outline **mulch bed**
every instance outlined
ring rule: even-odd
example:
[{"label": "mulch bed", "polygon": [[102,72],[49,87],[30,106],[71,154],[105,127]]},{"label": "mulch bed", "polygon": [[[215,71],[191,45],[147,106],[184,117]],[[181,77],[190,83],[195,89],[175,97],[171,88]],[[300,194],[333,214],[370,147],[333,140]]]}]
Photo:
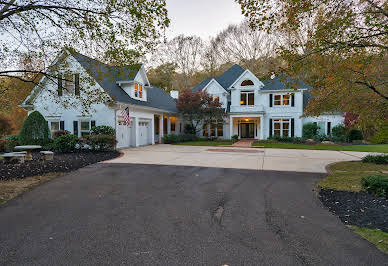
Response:
[{"label": "mulch bed", "polygon": [[321,190],[319,194],[322,202],[331,212],[340,218],[342,222],[348,225],[353,225],[361,227],[376,228],[386,232],[388,232],[388,198],[376,197],[363,191],[359,192],[352,192],[331,190]]},{"label": "mulch bed", "polygon": [[23,164],[6,164],[0,160],[0,180],[7,180],[17,178],[23,178],[31,176],[38,176],[46,173],[59,172],[69,172],[84,167],[88,165],[118,157],[120,153],[116,151],[110,151],[108,152],[86,152],[64,153],[63,154],[57,153],[54,154],[54,160],[50,161],[42,161],[41,158],[40,153],[32,153],[33,159],[32,161],[27,161]]}]

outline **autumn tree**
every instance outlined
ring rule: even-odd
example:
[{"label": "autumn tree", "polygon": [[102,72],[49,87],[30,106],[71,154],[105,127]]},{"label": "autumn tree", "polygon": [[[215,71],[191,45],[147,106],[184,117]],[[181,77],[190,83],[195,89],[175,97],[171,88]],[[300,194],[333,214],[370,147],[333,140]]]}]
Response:
[{"label": "autumn tree", "polygon": [[194,92],[187,89],[182,92],[177,100],[177,107],[178,111],[181,115],[185,123],[189,124],[194,131],[198,134],[201,130],[202,126],[207,123],[223,120],[225,115],[225,111],[218,99],[213,99],[213,97],[207,93],[202,91]]},{"label": "autumn tree", "polygon": [[[34,83],[37,75],[42,74],[49,78],[54,78],[46,71],[48,66],[62,48],[76,49],[88,55],[101,60],[106,63],[127,64],[134,62],[137,58],[154,48],[158,43],[164,28],[169,25],[165,0],[154,1],[148,0],[55,0],[48,1],[38,0],[32,1],[6,0],[0,2],[0,33],[2,37],[0,41],[0,59],[2,66],[0,77],[6,77]],[[23,67],[26,65],[17,64],[21,55],[30,57],[41,62],[38,68],[31,69]],[[0,93],[10,88],[0,87]]]},{"label": "autumn tree", "polygon": [[288,63],[277,70],[301,78],[313,87],[313,98],[307,109],[307,113],[311,115],[317,115],[327,112],[336,111],[349,112],[358,116],[358,126],[365,129],[372,127],[377,128],[388,121],[388,72],[387,65],[388,37],[388,8],[385,1],[367,0],[344,1],[338,0],[305,1],[283,0],[274,2],[270,0],[237,0],[241,6],[243,14],[247,16],[252,28],[277,33],[282,37],[279,47],[279,56]]},{"label": "autumn tree", "polygon": [[175,63],[166,63],[158,66],[154,68],[152,68],[147,71],[147,75],[151,84],[161,88],[168,92],[170,92],[173,88],[173,83],[176,78],[177,72],[176,74],[176,69],[177,67]]}]

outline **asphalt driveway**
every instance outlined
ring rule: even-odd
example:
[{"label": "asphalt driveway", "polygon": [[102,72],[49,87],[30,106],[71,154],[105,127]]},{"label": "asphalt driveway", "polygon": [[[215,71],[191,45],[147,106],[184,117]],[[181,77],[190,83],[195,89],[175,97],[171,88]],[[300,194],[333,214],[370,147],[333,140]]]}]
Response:
[{"label": "asphalt driveway", "polygon": [[315,183],[324,175],[315,173],[265,171],[187,166],[176,166],[141,164],[93,164],[92,165],[44,184],[30,191],[0,207],[0,265],[225,265],[388,265],[388,257],[376,249],[373,245],[359,237],[323,208],[313,188]]}]

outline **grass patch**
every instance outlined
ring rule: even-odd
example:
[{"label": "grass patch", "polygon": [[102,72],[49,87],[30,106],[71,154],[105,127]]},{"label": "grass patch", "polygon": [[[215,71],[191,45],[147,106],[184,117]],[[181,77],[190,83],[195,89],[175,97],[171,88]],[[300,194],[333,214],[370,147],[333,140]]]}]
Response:
[{"label": "grass patch", "polygon": [[330,189],[346,191],[361,191],[361,184],[360,182],[362,178],[373,174],[380,173],[388,173],[388,165],[379,165],[370,163],[356,162],[340,162],[330,166],[331,174],[330,174],[318,184],[321,188],[326,189]]},{"label": "grass patch", "polygon": [[17,196],[25,191],[30,189],[38,185],[48,181],[56,177],[65,174],[63,173],[50,173],[40,176],[29,177],[21,179],[15,179],[4,181],[0,181],[0,205]]},{"label": "grass patch", "polygon": [[180,145],[197,146],[218,146],[231,145],[233,144],[232,141],[192,141],[188,142],[184,142],[175,144],[173,145]]},{"label": "grass patch", "polygon": [[369,152],[373,152],[388,153],[388,144],[365,145],[339,145],[333,144],[329,145],[313,144],[296,144],[292,143],[272,142],[257,142],[252,145],[255,146],[264,146],[264,148],[271,148],[294,149],[300,149],[319,150],[323,150],[346,151],[350,151]]},{"label": "grass patch", "polygon": [[375,245],[378,249],[387,254],[388,254],[388,233],[382,231],[378,229],[361,228],[356,226],[351,226],[352,229],[359,235]]}]

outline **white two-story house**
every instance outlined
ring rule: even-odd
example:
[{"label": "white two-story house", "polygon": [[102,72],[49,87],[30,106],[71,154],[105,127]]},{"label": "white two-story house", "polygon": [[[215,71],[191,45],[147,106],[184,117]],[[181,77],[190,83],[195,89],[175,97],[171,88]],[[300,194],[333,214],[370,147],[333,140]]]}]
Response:
[{"label": "white two-story house", "polygon": [[[59,130],[66,130],[80,137],[88,135],[93,126],[105,125],[113,127],[116,131],[117,148],[133,147],[161,142],[163,135],[174,133],[179,135],[182,131],[182,122],[178,119],[175,100],[162,89],[152,86],[148,79],[143,65],[119,66],[111,66],[77,53],[64,50],[53,63],[48,72],[49,76],[44,76],[30,94],[20,106],[29,112],[38,111],[43,115],[48,122],[52,134]],[[123,111],[128,110],[130,124],[126,123]]]},{"label": "white two-story house", "polygon": [[308,103],[310,87],[305,84],[301,81],[295,80],[281,75],[268,80],[260,81],[252,72],[237,65],[234,65],[218,77],[212,78],[208,78],[192,89],[194,91],[205,91],[221,102],[227,113],[226,120],[203,125],[202,136],[211,136],[220,137],[228,139],[237,134],[239,138],[266,139],[272,136],[278,136],[301,137],[303,124],[310,122],[316,122],[320,128],[320,134],[330,134],[332,127],[343,122],[343,116],[340,114],[329,114],[316,117],[302,117],[304,113],[304,109]]}]

